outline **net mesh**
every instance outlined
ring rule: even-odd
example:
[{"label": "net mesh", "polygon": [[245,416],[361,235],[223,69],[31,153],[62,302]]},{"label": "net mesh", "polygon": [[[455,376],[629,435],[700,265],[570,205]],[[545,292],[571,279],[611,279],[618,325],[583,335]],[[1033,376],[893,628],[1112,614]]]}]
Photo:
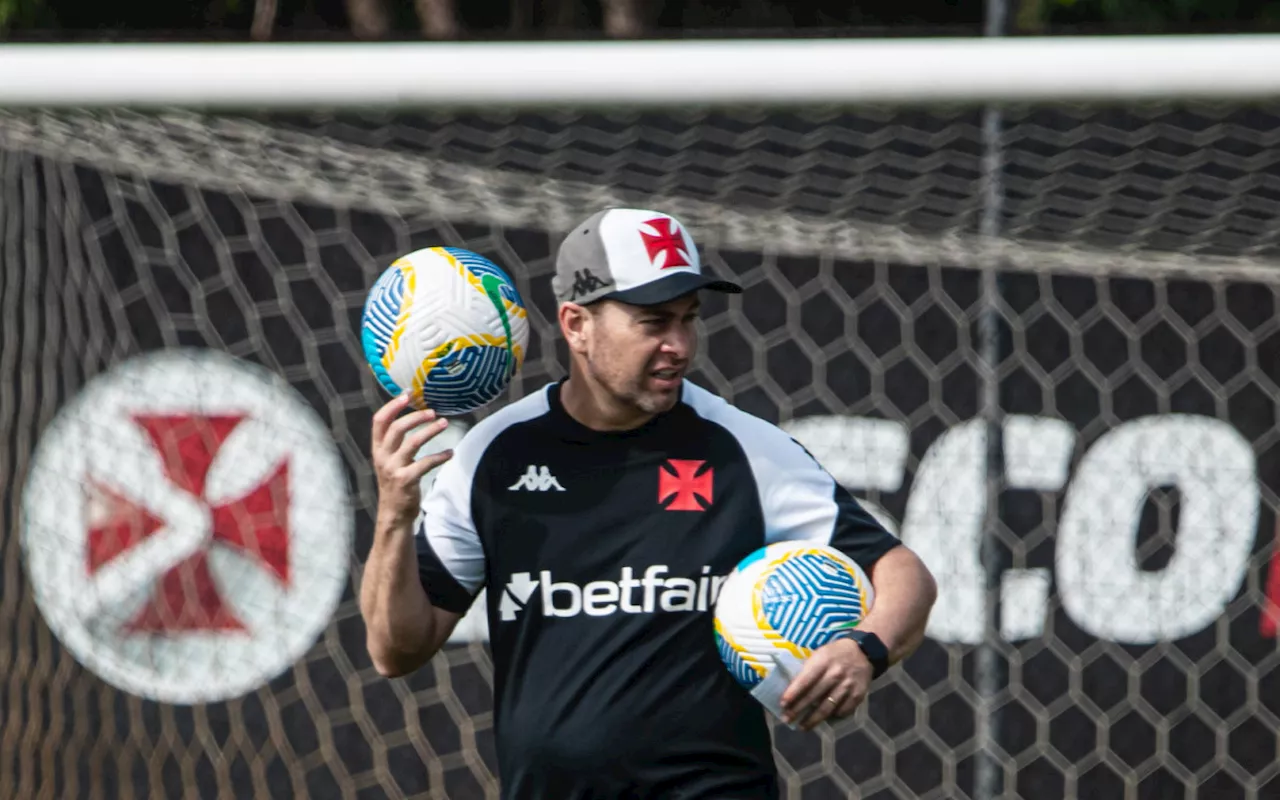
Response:
[{"label": "net mesh", "polygon": [[[857,717],[810,735],[774,728],[787,797],[954,798],[974,796],[979,752],[991,754],[1001,797],[1264,797],[1280,789],[1274,755],[1280,710],[1270,579],[1280,457],[1274,416],[1280,372],[1276,242],[1280,204],[1280,121],[1274,108],[1161,107],[1118,109],[1024,107],[1004,112],[997,143],[998,236],[981,236],[989,207],[982,115],[977,111],[846,110],[259,117],[214,117],[182,112],[0,112],[0,306],[3,310],[0,471],[14,477],[5,490],[0,665],[0,796],[497,797],[491,709],[492,663],[475,617],[431,664],[406,679],[382,680],[369,664],[356,599],[376,498],[366,454],[370,413],[384,399],[362,359],[357,324],[368,286],[397,254],[438,243],[474,249],[509,267],[530,307],[532,346],[512,399],[562,374],[565,355],[555,336],[550,276],[554,245],[579,220],[607,204],[642,204],[676,212],[696,233],[710,267],[745,284],[741,297],[708,298],[696,381],[791,431],[902,536],[930,557],[943,594],[925,645],[878,686]],[[175,347],[211,348],[264,367],[287,382],[330,430],[350,480],[356,533],[339,606],[313,645],[281,674],[230,700],[189,705],[158,702],[114,687],[68,652],[35,605],[18,512],[37,441],[86,382],[137,355]],[[986,348],[980,320],[994,310],[999,336]],[[985,539],[994,574],[988,585],[978,544]]]}]

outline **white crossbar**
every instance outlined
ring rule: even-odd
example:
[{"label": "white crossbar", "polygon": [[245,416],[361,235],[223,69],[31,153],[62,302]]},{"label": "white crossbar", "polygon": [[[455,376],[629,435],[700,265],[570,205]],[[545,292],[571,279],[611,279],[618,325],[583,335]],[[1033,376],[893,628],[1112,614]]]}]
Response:
[{"label": "white crossbar", "polygon": [[0,106],[86,107],[97,106],[302,109],[437,106],[620,106],[975,103],[1208,99],[1223,101],[1280,97],[1280,35],[1173,37],[1076,37],[969,39],[612,42],[571,43],[246,44],[24,44],[0,46]]}]

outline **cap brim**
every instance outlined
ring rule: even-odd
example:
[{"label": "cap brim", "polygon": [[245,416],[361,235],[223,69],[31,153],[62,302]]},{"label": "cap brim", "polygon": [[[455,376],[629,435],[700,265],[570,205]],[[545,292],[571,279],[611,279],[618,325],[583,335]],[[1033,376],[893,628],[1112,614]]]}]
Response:
[{"label": "cap brim", "polygon": [[690,272],[679,272],[631,289],[609,293],[598,299],[610,299],[629,304],[645,306],[665,303],[695,291],[704,289],[728,293],[742,293],[742,287],[735,283],[708,275]]}]

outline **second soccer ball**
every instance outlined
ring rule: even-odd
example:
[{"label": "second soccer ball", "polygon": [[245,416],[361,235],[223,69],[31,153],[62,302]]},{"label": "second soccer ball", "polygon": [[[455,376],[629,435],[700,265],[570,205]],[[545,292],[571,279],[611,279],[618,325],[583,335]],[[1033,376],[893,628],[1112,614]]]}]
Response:
[{"label": "second soccer ball", "polygon": [[739,684],[750,691],[774,670],[774,658],[786,652],[800,661],[860,622],[873,605],[874,593],[869,577],[858,564],[833,546],[803,541],[784,541],[762,547],[742,560],[721,586],[715,606],[715,641],[723,661]]}]

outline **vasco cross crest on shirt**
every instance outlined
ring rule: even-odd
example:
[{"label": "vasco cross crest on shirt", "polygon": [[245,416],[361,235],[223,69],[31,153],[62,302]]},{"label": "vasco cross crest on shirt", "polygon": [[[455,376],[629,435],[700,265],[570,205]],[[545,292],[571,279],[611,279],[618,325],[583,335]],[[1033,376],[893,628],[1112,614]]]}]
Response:
[{"label": "vasco cross crest on shirt", "polygon": [[659,469],[658,503],[667,511],[704,511],[712,505],[713,497],[714,469],[706,466],[705,460],[669,459]]}]

